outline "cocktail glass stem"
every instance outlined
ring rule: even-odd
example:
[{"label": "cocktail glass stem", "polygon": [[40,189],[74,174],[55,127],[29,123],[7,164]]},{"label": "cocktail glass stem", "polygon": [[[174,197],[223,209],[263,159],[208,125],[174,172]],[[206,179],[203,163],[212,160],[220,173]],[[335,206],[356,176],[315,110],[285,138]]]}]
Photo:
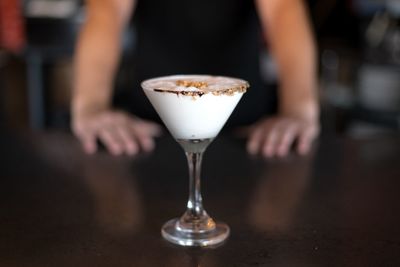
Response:
[{"label": "cocktail glass stem", "polygon": [[199,217],[203,215],[204,210],[203,209],[201,193],[201,182],[200,177],[203,152],[199,153],[192,153],[188,152],[186,155],[188,161],[189,173],[189,197],[187,205],[187,213],[195,217]]},{"label": "cocktail glass stem", "polygon": [[203,232],[210,231],[215,229],[215,223],[203,208],[201,192],[200,188],[201,180],[200,176],[201,170],[202,158],[204,151],[200,152],[186,152],[186,156],[188,161],[189,173],[189,198],[187,204],[187,210],[177,223],[177,227],[183,231],[192,232]]},{"label": "cocktail glass stem", "polygon": [[170,220],[162,226],[162,234],[164,238],[173,243],[185,246],[213,246],[222,243],[229,235],[229,227],[225,224],[220,222],[216,224],[203,208],[202,199],[200,188],[200,178],[202,158],[207,146],[211,143],[212,139],[178,140],[177,140],[183,148],[187,157],[189,172],[189,196],[187,204],[187,209],[183,215],[179,218]]}]

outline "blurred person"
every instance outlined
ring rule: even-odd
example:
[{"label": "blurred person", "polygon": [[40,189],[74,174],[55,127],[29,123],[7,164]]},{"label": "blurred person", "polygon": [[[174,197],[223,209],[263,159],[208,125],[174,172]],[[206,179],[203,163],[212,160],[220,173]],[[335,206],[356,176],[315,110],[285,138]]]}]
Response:
[{"label": "blurred person", "polygon": [[[98,149],[96,140],[100,140],[112,154],[137,154],[140,150],[149,151],[155,147],[154,138],[161,134],[160,120],[139,86],[141,81],[150,78],[175,74],[203,74],[234,76],[249,81],[251,87],[240,102],[227,123],[227,127],[240,127],[247,138],[247,151],[252,154],[260,153],[266,157],[287,155],[294,143],[299,154],[306,154],[319,131],[316,68],[316,54],[314,41],[305,6],[301,0],[210,0],[206,1],[182,0],[161,1],[153,0],[87,0],[87,18],[82,27],[77,46],[75,65],[74,93],[72,103],[72,128],[87,153],[93,153]],[[120,99],[126,111],[118,110],[113,103],[113,84],[120,58],[122,36],[132,16],[136,34],[131,90],[126,90]],[[264,84],[260,68],[260,53],[262,49],[262,34],[268,42],[268,46],[278,66],[279,78],[279,88],[276,92]]]}]

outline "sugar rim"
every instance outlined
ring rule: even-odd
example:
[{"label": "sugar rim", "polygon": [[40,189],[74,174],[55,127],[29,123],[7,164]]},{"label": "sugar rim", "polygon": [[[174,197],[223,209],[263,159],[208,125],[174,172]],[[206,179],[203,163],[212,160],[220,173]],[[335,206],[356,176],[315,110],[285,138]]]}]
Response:
[{"label": "sugar rim", "polygon": [[[232,95],[237,92],[244,93],[250,86],[248,82],[242,79],[226,76],[209,75],[197,74],[182,74],[180,75],[171,75],[153,78],[142,81],[141,85],[144,90],[149,90],[157,92],[161,92],[177,94],[185,95],[190,96],[201,96],[208,93],[211,93],[215,95],[222,95],[220,94]],[[207,89],[198,88],[198,91],[186,90],[178,90],[180,91],[150,87],[148,83],[165,80],[167,81],[172,80],[196,79],[197,77],[202,79],[207,78],[222,78],[232,80],[238,83],[237,85],[232,87],[226,87],[224,88],[211,90]]]}]

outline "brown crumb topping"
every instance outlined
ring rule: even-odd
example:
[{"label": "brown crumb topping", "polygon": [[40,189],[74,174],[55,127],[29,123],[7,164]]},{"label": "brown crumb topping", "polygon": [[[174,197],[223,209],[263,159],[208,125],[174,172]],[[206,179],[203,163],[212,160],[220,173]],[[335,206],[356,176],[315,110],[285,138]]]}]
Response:
[{"label": "brown crumb topping", "polygon": [[165,82],[161,80],[160,82],[153,80],[154,86],[152,90],[159,92],[172,93],[178,95],[186,96],[190,96],[194,98],[202,96],[209,93],[216,96],[223,95],[227,95],[231,96],[237,93],[245,93],[249,87],[249,85],[246,81],[238,79],[227,77],[192,75],[188,75],[188,78],[184,77],[180,77],[176,79],[166,77]]},{"label": "brown crumb topping", "polygon": [[180,91],[170,90],[158,89],[154,89],[155,92],[161,92],[172,93],[177,95],[190,96],[194,97],[197,96],[201,97],[202,96],[207,93],[203,91]]},{"label": "brown crumb topping", "polygon": [[177,80],[176,83],[177,86],[192,87],[199,88],[197,89],[202,89],[207,88],[208,84],[206,82],[202,81],[195,81],[181,80]]},{"label": "brown crumb topping", "polygon": [[232,88],[231,88],[215,91],[212,92],[213,95],[233,95],[237,92],[241,93],[245,93],[247,91],[248,85],[242,85],[244,86],[240,86]]},{"label": "brown crumb topping", "polygon": [[[247,83],[246,85],[234,87],[233,88],[223,89],[216,91],[210,91],[206,90],[202,91],[180,91],[170,90],[158,89],[154,89],[154,91],[159,92],[164,92],[173,93],[177,95],[191,96],[194,97],[198,96],[199,97],[203,96],[204,94],[211,93],[216,96],[223,95],[227,95],[231,96],[238,92],[239,93],[244,93],[246,92],[248,87],[249,87]],[[190,87],[192,86],[194,85],[190,85]]]}]

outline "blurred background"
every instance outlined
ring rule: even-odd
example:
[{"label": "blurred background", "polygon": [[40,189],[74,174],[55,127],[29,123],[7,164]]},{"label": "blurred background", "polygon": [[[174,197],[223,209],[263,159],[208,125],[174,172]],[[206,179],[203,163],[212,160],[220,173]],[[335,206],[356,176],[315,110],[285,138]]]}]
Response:
[{"label": "blurred background", "polygon": [[[359,137],[388,133],[400,133],[400,0],[308,0],[307,3],[319,47],[319,70],[323,133],[336,133]],[[85,18],[85,10],[82,0],[0,0],[0,123],[8,127],[27,129],[45,129],[54,128],[68,130],[70,118],[69,106],[71,94],[72,66],[72,58],[76,36],[80,25]],[[116,87],[129,87],[129,54],[134,44],[135,37],[134,30],[130,29],[126,33],[124,55],[116,81]],[[266,51],[260,60],[266,83],[274,83],[276,79],[273,62]]]}]

